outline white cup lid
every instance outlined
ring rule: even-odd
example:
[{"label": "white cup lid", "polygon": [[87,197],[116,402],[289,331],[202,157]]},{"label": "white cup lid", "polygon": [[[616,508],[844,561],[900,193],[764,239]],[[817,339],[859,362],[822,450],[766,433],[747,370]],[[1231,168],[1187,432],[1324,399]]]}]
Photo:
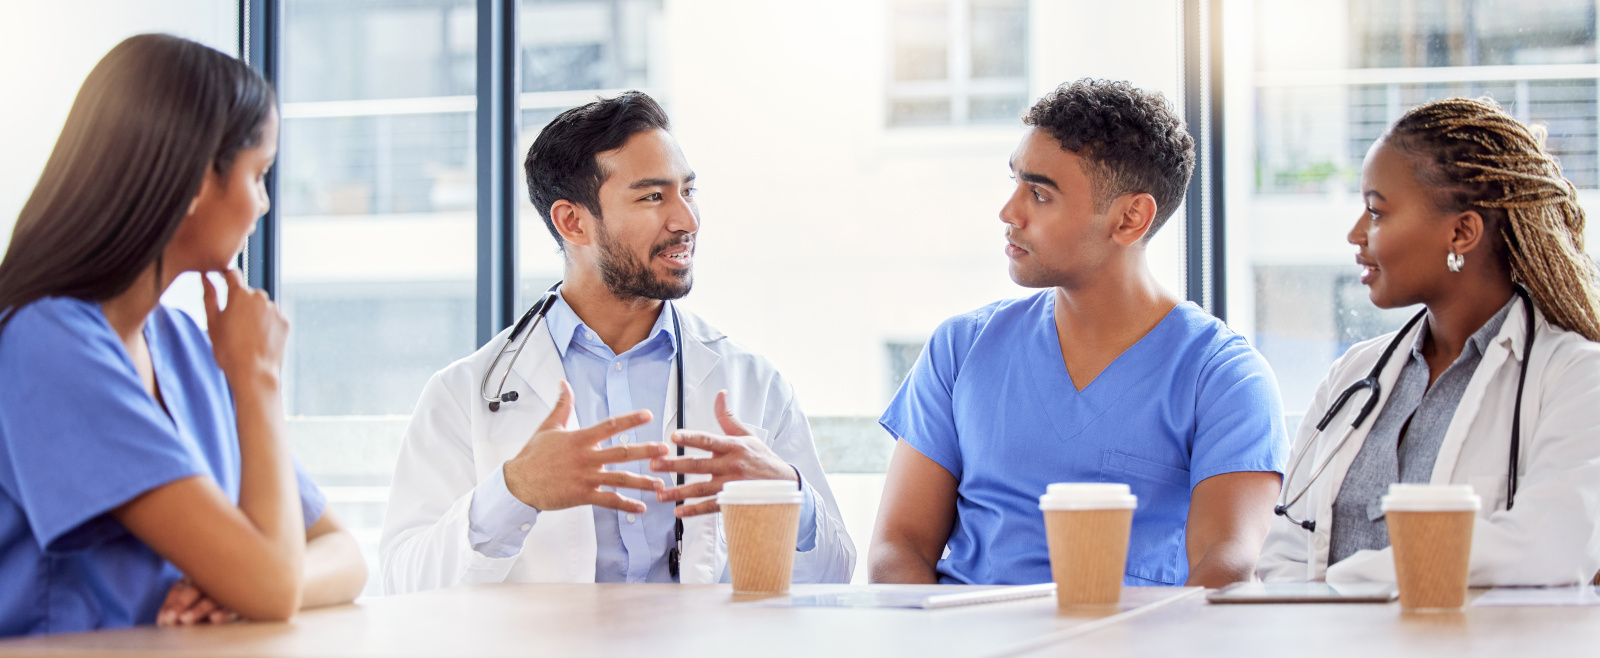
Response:
[{"label": "white cup lid", "polygon": [[803,504],[803,495],[795,481],[783,480],[746,480],[725,483],[717,497],[718,505],[792,504]]},{"label": "white cup lid", "polygon": [[1481,500],[1470,485],[1441,485],[1396,483],[1390,485],[1389,493],[1380,500],[1383,511],[1476,511],[1480,508]]},{"label": "white cup lid", "polygon": [[1040,497],[1040,510],[1049,510],[1131,509],[1136,507],[1137,497],[1131,494],[1129,485],[1121,483],[1055,483],[1049,485],[1046,493]]}]

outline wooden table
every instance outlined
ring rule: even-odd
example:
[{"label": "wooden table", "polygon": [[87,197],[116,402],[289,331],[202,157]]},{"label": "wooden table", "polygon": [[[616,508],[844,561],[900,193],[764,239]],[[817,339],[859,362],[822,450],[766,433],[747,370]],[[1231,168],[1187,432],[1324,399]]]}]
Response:
[{"label": "wooden table", "polygon": [[[1059,613],[1052,597],[931,611],[899,609],[760,607],[734,599],[730,586],[521,584],[476,586],[369,600],[357,604],[308,612],[287,623],[160,629],[150,627],[0,641],[0,655],[428,656],[626,656],[642,658],[749,656],[914,656],[919,657],[1012,655],[1063,642],[1198,596],[1200,589],[1128,588],[1120,611]],[[796,586],[795,595],[860,590],[865,586]]]},{"label": "wooden table", "polygon": [[1141,615],[1129,617],[1064,641],[1023,653],[1030,658],[1065,656],[1198,656],[1233,657],[1273,655],[1312,658],[1324,656],[1379,658],[1387,656],[1529,658],[1552,656],[1600,656],[1600,607],[1471,607],[1457,613],[1403,613],[1397,604],[1207,604],[1202,597],[1190,597]]}]

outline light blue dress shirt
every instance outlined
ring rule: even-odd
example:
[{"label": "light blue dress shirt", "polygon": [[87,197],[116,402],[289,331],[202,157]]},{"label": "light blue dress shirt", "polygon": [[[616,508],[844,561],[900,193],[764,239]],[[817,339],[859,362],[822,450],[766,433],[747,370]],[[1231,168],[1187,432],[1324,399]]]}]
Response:
[{"label": "light blue dress shirt", "polygon": [[[632,443],[662,440],[669,379],[674,374],[675,332],[667,303],[645,340],[618,356],[587,327],[559,294],[545,320],[563,363],[565,375],[575,394],[575,410],[580,426],[589,427],[614,415],[640,409],[651,410],[653,419],[647,424],[612,437],[599,444],[604,448]],[[596,582],[675,582],[668,567],[668,553],[674,543],[674,502],[658,502],[652,492],[624,489],[618,493],[643,501],[648,510],[641,515],[598,507],[593,508],[597,537]],[[518,554],[539,513],[511,495],[505,483],[503,469],[495,469],[491,478],[475,489],[469,512],[469,540],[474,549],[487,557],[504,558]],[[815,495],[809,484],[803,483],[804,496],[797,550],[811,551],[815,544]],[[608,469],[653,476],[673,487],[675,474],[650,471],[646,460],[610,465]]]}]

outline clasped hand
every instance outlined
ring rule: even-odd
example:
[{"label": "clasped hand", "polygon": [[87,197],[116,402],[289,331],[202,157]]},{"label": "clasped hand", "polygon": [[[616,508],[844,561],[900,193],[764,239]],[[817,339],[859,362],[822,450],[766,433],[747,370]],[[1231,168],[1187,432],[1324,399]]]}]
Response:
[{"label": "clasped hand", "polygon": [[712,475],[710,480],[659,490],[656,497],[661,501],[682,501],[692,498],[713,497],[707,500],[676,507],[675,514],[681,518],[717,512],[721,510],[714,497],[727,482],[743,480],[788,480],[798,482],[797,472],[774,452],[729,410],[726,390],[719,392],[715,400],[715,415],[725,435],[685,430],[676,431],[671,438],[674,444],[710,451],[713,457],[681,457],[677,458],[655,457],[650,464],[651,471]]}]

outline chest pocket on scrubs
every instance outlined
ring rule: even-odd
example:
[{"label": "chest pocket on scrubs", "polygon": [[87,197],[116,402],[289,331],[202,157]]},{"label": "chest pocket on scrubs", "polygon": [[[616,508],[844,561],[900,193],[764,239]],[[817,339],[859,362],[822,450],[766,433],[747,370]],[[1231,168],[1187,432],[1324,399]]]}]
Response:
[{"label": "chest pocket on scrubs", "polygon": [[1186,561],[1184,528],[1189,504],[1189,471],[1176,468],[1112,450],[1105,450],[1100,475],[1105,482],[1126,483],[1137,498],[1135,522],[1130,539],[1130,551],[1126,571],[1127,575],[1172,585],[1181,584],[1180,560]]}]

